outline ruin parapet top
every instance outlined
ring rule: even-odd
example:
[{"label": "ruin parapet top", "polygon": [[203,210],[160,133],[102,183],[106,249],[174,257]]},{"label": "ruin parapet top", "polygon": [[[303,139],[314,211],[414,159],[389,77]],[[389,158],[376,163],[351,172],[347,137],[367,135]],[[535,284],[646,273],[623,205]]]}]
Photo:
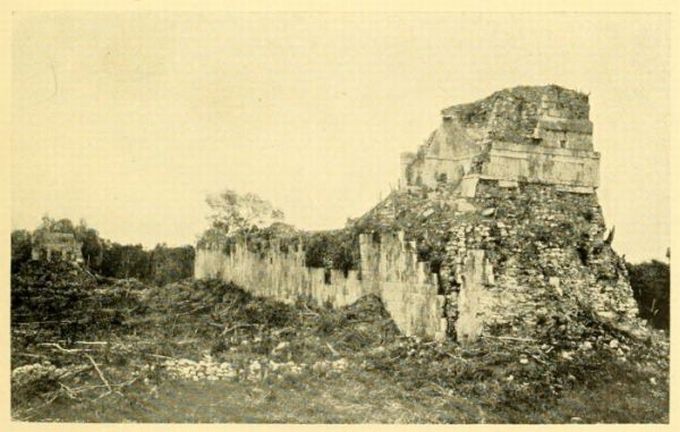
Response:
[{"label": "ruin parapet top", "polygon": [[400,157],[401,171],[400,186],[435,186],[440,183],[456,183],[470,174],[481,174],[501,180],[531,182],[594,190],[599,185],[599,154],[594,152],[592,139],[593,125],[589,118],[588,95],[554,85],[542,86],[525,86],[502,90],[476,102],[451,106],[442,110],[442,123],[416,152],[403,152]]}]

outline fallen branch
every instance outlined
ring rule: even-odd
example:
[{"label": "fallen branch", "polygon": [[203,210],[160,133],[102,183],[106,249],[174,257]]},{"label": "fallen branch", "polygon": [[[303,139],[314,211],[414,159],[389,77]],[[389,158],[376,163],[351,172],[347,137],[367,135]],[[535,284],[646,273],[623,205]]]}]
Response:
[{"label": "fallen branch", "polygon": [[78,397],[74,390],[64,384],[60,382],[59,383],[60,387],[64,390],[65,390],[68,396],[72,399],[78,399]]},{"label": "fallen branch", "polygon": [[14,354],[27,357],[38,358],[49,358],[48,356],[37,354],[33,354],[19,352]]},{"label": "fallen branch", "polygon": [[57,323],[70,324],[75,323],[75,321],[71,321],[65,320],[61,321],[57,320],[49,320],[47,321],[32,321],[14,322],[13,324],[23,325],[38,324],[50,324]]},{"label": "fallen branch", "polygon": [[222,317],[229,314],[229,313],[236,304],[236,300],[234,299],[227,305],[220,310],[217,314],[218,316]]},{"label": "fallen branch", "polygon": [[220,336],[224,336],[228,333],[239,328],[248,327],[257,327],[253,324],[239,324],[232,326],[233,327],[226,328],[221,332]]},{"label": "fallen branch", "polygon": [[55,348],[61,352],[67,353],[69,354],[73,354],[86,351],[90,351],[89,350],[83,349],[68,349],[64,348],[60,345],[57,343],[39,343],[36,345],[41,346],[50,347]]},{"label": "fallen branch", "polygon": [[91,367],[93,366],[85,365],[77,369],[67,371],[58,376],[57,379],[64,379],[73,376],[90,369],[93,368]]},{"label": "fallen branch", "polygon": [[[109,391],[108,393],[113,393],[113,392],[117,393],[122,396],[122,394],[118,391],[114,391],[110,384],[106,379],[103,374],[102,372],[94,360],[89,354],[85,354],[85,355],[90,361],[94,367],[103,383],[105,384]],[[101,395],[99,398],[103,397],[105,395]]]},{"label": "fallen branch", "polygon": [[211,305],[201,305],[189,311],[176,314],[176,316],[181,316],[191,314],[197,312],[201,310],[206,309],[211,307]]},{"label": "fallen branch", "polygon": [[530,356],[540,363],[544,365],[548,365],[548,363],[541,359],[536,355],[530,354]]},{"label": "fallen branch", "polygon": [[306,304],[303,304],[304,309],[308,312],[301,312],[302,315],[311,315],[315,316],[320,317],[320,314],[311,310]]},{"label": "fallen branch", "polygon": [[339,357],[340,355],[332,346],[330,343],[326,342],[326,344],[329,349],[334,356]]},{"label": "fallen branch", "polygon": [[481,337],[485,338],[489,338],[503,340],[509,340],[527,342],[537,342],[537,340],[536,339],[528,338],[524,338],[505,336],[494,336],[484,335]]},{"label": "fallen branch", "polygon": [[145,353],[148,355],[154,357],[168,359],[176,359],[174,358],[169,356],[159,355],[161,354]]},{"label": "fallen branch", "polygon": [[224,325],[220,324],[216,322],[212,322],[208,321],[207,324],[212,326],[215,327],[222,329],[224,328]]}]

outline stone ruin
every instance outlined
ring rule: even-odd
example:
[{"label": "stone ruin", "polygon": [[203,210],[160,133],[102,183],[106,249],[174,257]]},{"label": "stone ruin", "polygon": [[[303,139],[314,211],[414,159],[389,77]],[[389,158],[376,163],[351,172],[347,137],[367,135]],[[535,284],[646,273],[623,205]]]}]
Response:
[{"label": "stone ruin", "polygon": [[[443,109],[443,122],[416,154],[402,153],[400,188],[356,222],[382,227],[382,232],[360,235],[360,266],[355,272],[332,271],[329,279],[322,269],[305,267],[303,250],[283,251],[275,245],[265,255],[250,253],[243,244],[227,255],[215,250],[197,250],[195,274],[197,278],[217,277],[234,282],[255,293],[290,302],[303,295],[319,302],[342,306],[370,293],[380,297],[402,333],[437,339],[452,338],[465,342],[488,336],[532,336],[542,332],[569,332],[588,320],[600,320],[634,336],[644,333],[623,260],[611,248],[613,233],[608,233],[597,197],[599,154],[594,151],[587,95],[553,85],[504,89],[478,102]],[[420,256],[418,240],[438,244],[436,269]]]},{"label": "stone ruin", "polygon": [[33,241],[31,255],[33,260],[43,260],[50,261],[56,259],[61,259],[67,261],[79,263],[83,263],[83,258],[81,250],[82,245],[75,237],[72,233],[46,232],[36,237]]},{"label": "stone ruin", "polygon": [[442,110],[442,123],[416,153],[402,152],[400,186],[435,186],[441,182],[458,183],[466,196],[474,196],[476,184],[482,179],[492,179],[508,185],[524,182],[556,185],[562,190],[581,193],[593,193],[599,182],[599,153],[593,151],[592,132],[594,127],[589,119],[588,96],[577,92],[552,85],[543,87],[518,87],[497,92],[475,103],[453,106]]},{"label": "stone ruin", "polygon": [[283,251],[276,243],[263,254],[249,251],[244,242],[238,243],[228,255],[212,250],[198,250],[195,261],[196,278],[218,277],[243,287],[254,294],[273,298],[291,304],[300,297],[310,298],[319,305],[329,303],[336,307],[349,305],[364,296],[373,294],[379,296],[393,319],[402,332],[408,335],[421,335],[442,339],[446,337],[447,321],[443,316],[444,296],[440,294],[437,276],[430,271],[427,264],[418,260],[414,243],[405,241],[403,231],[395,234],[384,234],[378,242],[372,235],[364,234],[359,235],[361,261],[359,270],[349,270],[346,274],[341,270],[331,270],[329,275],[324,268],[306,267],[304,248]]}]

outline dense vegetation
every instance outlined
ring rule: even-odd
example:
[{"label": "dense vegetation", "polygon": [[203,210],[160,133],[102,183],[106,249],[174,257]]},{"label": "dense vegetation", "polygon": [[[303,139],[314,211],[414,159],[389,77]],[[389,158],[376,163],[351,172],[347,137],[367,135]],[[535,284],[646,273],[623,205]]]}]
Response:
[{"label": "dense vegetation", "polygon": [[656,260],[635,264],[626,263],[626,266],[628,271],[633,292],[638,305],[641,317],[648,320],[655,328],[670,331],[670,265]]},{"label": "dense vegetation", "polygon": [[538,340],[488,337],[464,346],[451,341],[439,343],[401,336],[377,296],[367,296],[344,308],[329,309],[300,300],[293,305],[255,297],[233,285],[217,280],[175,282],[162,287],[96,278],[70,263],[31,261],[12,277],[12,417],[24,421],[121,422],[456,423],[591,423],[599,422],[658,423],[668,422],[668,345],[663,335],[651,334],[644,340],[636,340],[595,322],[586,323],[581,333],[571,338],[555,338],[551,333]]},{"label": "dense vegetation", "polygon": [[90,227],[83,221],[76,225],[68,219],[55,220],[45,216],[40,226],[32,232],[25,230],[14,230],[11,235],[12,265],[12,273],[18,272],[21,266],[31,260],[32,240],[45,232],[66,233],[73,234],[82,245],[81,250],[86,268],[92,272],[105,277],[118,278],[135,278],[145,282],[161,285],[193,276],[193,270],[195,251],[192,245],[176,247],[170,247],[164,244],[159,244],[151,250],[145,250],[142,245],[120,244],[101,237],[96,229]]},{"label": "dense vegetation", "polygon": [[[241,422],[340,423],[350,422],[449,423],[525,423],[668,422],[669,379],[668,340],[664,333],[651,331],[639,339],[586,315],[573,316],[573,326],[543,325],[543,331],[531,338],[486,335],[474,343],[438,342],[401,335],[377,296],[366,296],[350,306],[333,310],[301,298],[293,305],[257,297],[221,280],[191,281],[194,253],[192,246],[172,248],[160,244],[148,252],[139,245],[122,245],[101,238],[95,229],[65,219],[57,221],[46,218],[34,233],[22,230],[12,232],[11,334],[12,338],[12,413],[14,420],[92,422]],[[349,270],[358,266],[358,233],[403,230],[417,243],[420,257],[434,265],[440,261],[444,238],[446,203],[432,201],[422,194],[393,195],[367,215],[336,231],[304,232],[282,222],[283,214],[255,196],[240,197],[229,191],[212,198],[213,222],[200,239],[199,246],[229,248],[244,239],[251,250],[262,252],[275,245],[283,251],[303,245],[308,266]],[[658,261],[626,266],[642,316],[657,328],[668,329],[670,276],[669,266]],[[42,230],[71,233],[82,243],[83,267],[59,260],[48,262],[31,260],[31,239]]]}]

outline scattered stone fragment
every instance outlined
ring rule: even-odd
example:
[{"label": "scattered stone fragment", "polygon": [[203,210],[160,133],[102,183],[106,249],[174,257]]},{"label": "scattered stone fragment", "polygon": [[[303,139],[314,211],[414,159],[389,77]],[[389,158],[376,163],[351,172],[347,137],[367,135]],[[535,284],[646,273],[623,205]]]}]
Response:
[{"label": "scattered stone fragment", "polygon": [[485,217],[491,216],[495,213],[496,209],[494,208],[487,208],[483,210],[482,209],[481,215]]}]

